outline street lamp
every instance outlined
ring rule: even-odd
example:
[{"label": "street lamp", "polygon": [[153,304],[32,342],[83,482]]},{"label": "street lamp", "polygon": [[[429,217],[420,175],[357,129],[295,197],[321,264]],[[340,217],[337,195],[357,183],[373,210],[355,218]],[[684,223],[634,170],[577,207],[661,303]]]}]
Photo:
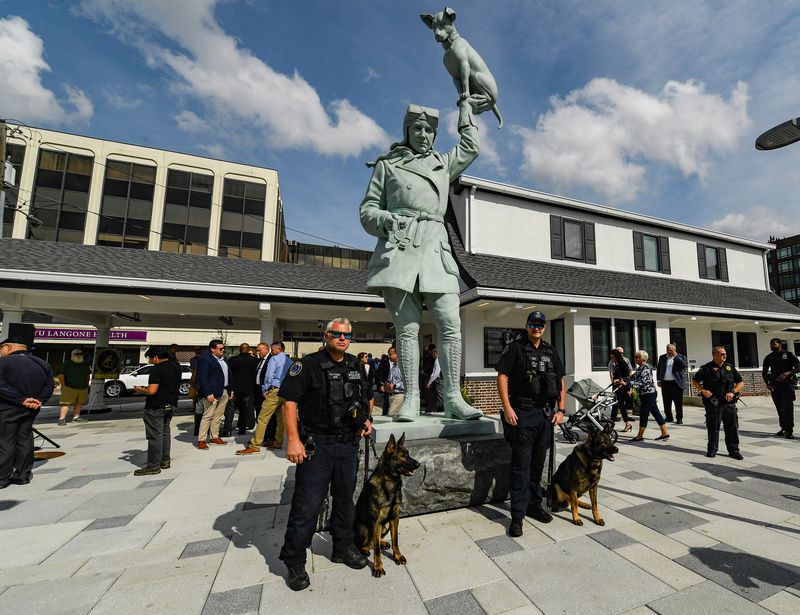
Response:
[{"label": "street lamp", "polygon": [[800,139],[800,118],[795,118],[769,129],[758,137],[755,142],[756,149],[761,150],[771,150],[780,148],[796,142]]}]

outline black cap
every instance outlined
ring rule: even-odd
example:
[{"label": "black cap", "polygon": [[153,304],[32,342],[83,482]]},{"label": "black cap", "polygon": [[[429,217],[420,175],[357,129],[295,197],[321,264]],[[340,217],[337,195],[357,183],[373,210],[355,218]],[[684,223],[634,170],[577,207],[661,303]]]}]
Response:
[{"label": "black cap", "polygon": [[35,327],[33,324],[25,323],[9,323],[9,335],[7,339],[3,340],[0,344],[13,343],[23,345],[30,348],[34,345]]},{"label": "black cap", "polygon": [[542,312],[538,311],[534,311],[529,313],[527,318],[527,322],[540,321],[546,324],[547,322],[546,316]]}]

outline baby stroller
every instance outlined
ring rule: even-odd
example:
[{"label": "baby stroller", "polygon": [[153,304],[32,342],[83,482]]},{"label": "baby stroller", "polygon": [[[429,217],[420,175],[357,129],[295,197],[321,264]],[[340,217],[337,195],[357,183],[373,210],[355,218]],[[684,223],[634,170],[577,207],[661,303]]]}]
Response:
[{"label": "baby stroller", "polygon": [[611,409],[616,402],[616,390],[610,385],[604,389],[590,378],[575,381],[566,391],[578,401],[581,407],[578,411],[567,418],[560,426],[564,436],[570,443],[576,443],[581,439],[575,429],[579,429],[587,433],[592,430],[602,430],[610,425],[612,442],[616,442],[618,437],[614,424],[610,417]]}]

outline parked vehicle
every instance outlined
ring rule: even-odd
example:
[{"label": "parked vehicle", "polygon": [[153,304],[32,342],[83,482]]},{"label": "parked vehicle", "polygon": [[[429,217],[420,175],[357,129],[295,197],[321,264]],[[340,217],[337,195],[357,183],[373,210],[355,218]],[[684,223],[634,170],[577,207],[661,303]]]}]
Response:
[{"label": "parked vehicle", "polygon": [[[134,369],[128,373],[121,373],[117,379],[109,379],[105,380],[104,389],[106,396],[114,398],[133,393],[133,386],[148,386],[149,372],[153,369],[153,365],[148,364]],[[188,363],[181,363],[182,377],[182,381],[179,388],[180,395],[187,395],[190,387],[191,369]]]}]

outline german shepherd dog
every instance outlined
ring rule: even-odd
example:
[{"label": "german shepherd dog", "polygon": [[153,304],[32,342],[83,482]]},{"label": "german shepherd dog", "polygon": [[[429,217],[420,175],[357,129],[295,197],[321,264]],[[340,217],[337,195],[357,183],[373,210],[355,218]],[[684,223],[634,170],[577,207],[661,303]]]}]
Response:
[{"label": "german shepherd dog", "polygon": [[374,555],[373,577],[382,577],[385,573],[381,559],[381,549],[388,548],[390,544],[380,539],[391,531],[392,550],[396,565],[406,564],[406,558],[401,554],[398,544],[398,529],[402,499],[402,476],[411,476],[421,464],[411,457],[404,445],[405,433],[397,442],[392,434],[365,488],[360,494],[356,506],[354,528],[354,541],[357,548],[364,554],[368,554],[371,545]]},{"label": "german shepherd dog", "polygon": [[[600,517],[597,504],[597,488],[601,475],[603,460],[614,461],[614,455],[618,450],[611,438],[611,425],[602,430],[593,430],[584,442],[576,446],[568,456],[559,466],[553,477],[550,487],[550,494],[554,512],[565,509],[568,504],[572,514],[572,520],[575,525],[583,526],[583,521],[579,518],[578,508],[591,509],[594,521],[597,525],[604,526],[604,520]],[[588,490],[592,504],[577,499]]]}]

